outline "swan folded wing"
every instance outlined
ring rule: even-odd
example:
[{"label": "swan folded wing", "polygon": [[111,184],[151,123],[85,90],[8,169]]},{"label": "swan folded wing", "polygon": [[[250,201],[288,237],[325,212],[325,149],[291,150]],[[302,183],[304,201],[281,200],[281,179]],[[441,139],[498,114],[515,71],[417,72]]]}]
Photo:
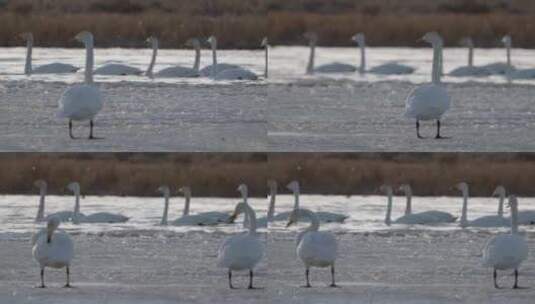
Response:
[{"label": "swan folded wing", "polygon": [[355,66],[343,63],[334,62],[334,63],[327,64],[319,66],[314,69],[315,72],[324,73],[347,73],[354,72],[358,69]]},{"label": "swan folded wing", "polygon": [[483,251],[483,266],[493,267],[499,269],[509,269],[516,268],[528,257],[529,250],[524,238],[518,235],[506,234],[502,234],[491,239],[486,245]]},{"label": "swan folded wing", "polygon": [[512,73],[516,70],[514,66],[510,66],[506,63],[502,62],[496,62],[498,63],[493,63],[482,66],[483,68],[487,69],[490,74],[495,75],[504,75],[508,73],[508,72]]},{"label": "swan folded wing", "polygon": [[170,78],[175,77],[199,77],[199,72],[194,69],[186,67],[178,66],[175,66],[171,67],[165,68],[161,70],[154,74],[157,77],[166,77]]},{"label": "swan folded wing", "polygon": [[74,215],[74,212],[72,211],[61,211],[54,213],[50,214],[45,217],[44,221],[48,221],[50,218],[55,217],[59,219],[61,223],[62,222],[66,222],[71,221]]},{"label": "swan folded wing", "polygon": [[399,75],[410,74],[414,72],[415,70],[414,68],[409,66],[403,65],[393,62],[389,63],[388,63],[371,68],[368,72],[371,73],[375,74],[392,75]]},{"label": "swan folded wing", "polygon": [[202,216],[198,215],[187,215],[170,222],[171,225],[178,226],[213,226],[219,224],[220,222],[215,218],[207,216],[207,217]]},{"label": "swan folded wing", "polygon": [[264,247],[257,237],[244,233],[227,238],[220,247],[218,253],[218,266],[235,270],[251,269],[262,259],[264,251]]},{"label": "swan folded wing", "polygon": [[52,239],[50,243],[47,242],[47,236],[46,231],[38,237],[33,248],[33,256],[41,265],[56,268],[60,268],[69,265],[74,255],[74,248],[73,243],[68,234],[62,230],[58,230],[52,235]]},{"label": "swan folded wing", "polygon": [[348,217],[347,215],[339,214],[335,213],[318,211],[317,213],[316,211],[316,216],[323,222],[344,222]]},{"label": "swan folded wing", "polygon": [[102,66],[94,70],[94,74],[103,75],[117,75],[115,76],[122,75],[124,76],[129,75],[139,75],[143,74],[143,71],[137,68],[121,64],[108,64],[103,66]]},{"label": "swan folded wing", "polygon": [[521,225],[530,225],[535,224],[535,211],[519,211],[518,214],[518,223]]},{"label": "swan folded wing", "polygon": [[50,63],[52,64],[48,64],[42,65],[32,69],[32,74],[45,74],[54,73],[58,74],[63,73],[73,73],[80,69],[79,68],[69,64],[59,63]]},{"label": "swan folded wing", "polygon": [[[232,64],[220,63],[216,65],[216,69],[217,73],[219,73],[227,69],[231,69],[240,68],[240,66]],[[203,68],[199,71],[199,74],[204,77],[208,77],[211,76],[212,72],[213,65],[210,65]]]},{"label": "swan folded wing", "polygon": [[256,74],[246,69],[242,68],[234,68],[232,69],[226,69],[220,72],[218,72],[215,78],[217,80],[257,80],[258,78]]},{"label": "swan folded wing", "polygon": [[317,232],[308,232],[303,235],[298,245],[297,251],[300,258],[306,263],[312,266],[323,267],[329,266],[336,260],[337,250],[337,243],[335,238],[331,233],[319,231]]},{"label": "swan folded wing", "polygon": [[100,213],[96,213],[88,215],[79,220],[83,221],[85,223],[121,223],[125,222],[129,220],[129,218],[120,214],[116,214],[104,212],[98,212]]},{"label": "swan folded wing", "polygon": [[83,84],[72,86],[66,90],[64,92],[59,100],[59,110],[57,114],[59,118],[69,118],[75,120],[85,120],[92,119],[102,108],[103,102],[101,93],[97,88],[91,85]]},{"label": "swan folded wing", "polygon": [[511,78],[514,79],[531,79],[535,78],[535,69],[527,69],[523,70],[517,70],[511,73]]},{"label": "swan folded wing", "polygon": [[471,221],[470,221],[469,225],[472,227],[483,227],[481,228],[490,227],[509,227],[510,225],[510,220],[507,219],[501,216],[495,215],[491,215],[489,216],[485,216],[477,218]]},{"label": "swan folded wing", "polygon": [[420,120],[427,120],[438,119],[449,109],[451,100],[446,90],[441,86],[433,84],[427,84],[418,87],[411,92],[406,100],[406,107],[405,116],[409,118],[414,118]]},{"label": "swan folded wing", "polygon": [[489,76],[492,74],[489,69],[483,67],[471,66],[463,66],[457,68],[453,70],[449,73],[450,76],[459,77],[484,77]]},{"label": "swan folded wing", "polygon": [[427,216],[431,217],[431,221],[436,223],[443,222],[453,222],[458,218],[446,212],[439,211],[433,210],[429,210],[431,211],[426,211],[418,213],[419,214],[423,216]]}]

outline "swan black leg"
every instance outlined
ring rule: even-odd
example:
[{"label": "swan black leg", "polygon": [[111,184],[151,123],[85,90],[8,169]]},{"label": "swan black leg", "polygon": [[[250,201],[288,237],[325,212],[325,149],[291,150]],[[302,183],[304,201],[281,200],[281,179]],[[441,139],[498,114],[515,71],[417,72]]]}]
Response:
[{"label": "swan black leg", "polygon": [[515,269],[514,274],[515,277],[513,289],[518,289],[518,271],[519,270]]},{"label": "swan black leg", "polygon": [[417,138],[421,139],[424,138],[420,135],[419,128],[420,130],[420,125],[419,120],[416,120],[416,128]]},{"label": "swan black leg", "polygon": [[306,268],[305,274],[306,278],[306,285],[303,287],[309,288],[311,287],[309,279],[309,268]]},{"label": "swan black leg", "polygon": [[440,136],[440,129],[441,125],[440,120],[437,120],[437,133],[435,138],[438,139],[442,138],[444,137]]},{"label": "swan black leg", "polygon": [[338,287],[335,282],[335,268],[333,264],[331,267],[331,273],[332,281],[330,287]]},{"label": "swan black leg", "polygon": [[73,136],[72,131],[72,120],[69,120],[68,126],[69,128],[69,135],[71,139],[77,139]]},{"label": "swan black leg", "polygon": [[229,286],[230,289],[234,289],[233,285],[232,284],[232,272],[229,268],[228,274]]},{"label": "swan black leg", "polygon": [[44,281],[44,268],[45,267],[41,268],[40,277],[41,275],[41,285],[38,287],[43,288],[45,288],[46,287]]},{"label": "swan black leg", "polygon": [[249,272],[249,284],[248,289],[254,289],[253,284],[253,278],[254,275],[253,272],[252,268]]},{"label": "swan black leg", "polygon": [[498,289],[500,288],[497,283],[497,271],[498,270],[494,269],[493,274],[494,286],[497,290]]},{"label": "swan black leg", "polygon": [[66,288],[70,288],[71,287],[70,282],[70,269],[68,265],[66,268],[66,283],[64,287]]},{"label": "swan black leg", "polygon": [[89,139],[95,139],[95,137],[93,135],[93,126],[94,128],[93,120],[90,120],[90,132]]}]

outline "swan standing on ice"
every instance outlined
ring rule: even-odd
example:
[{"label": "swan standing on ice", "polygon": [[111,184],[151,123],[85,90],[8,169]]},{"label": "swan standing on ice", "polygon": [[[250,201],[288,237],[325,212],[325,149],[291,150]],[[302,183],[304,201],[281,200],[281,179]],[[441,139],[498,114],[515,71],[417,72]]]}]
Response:
[{"label": "swan standing on ice", "polygon": [[66,282],[65,287],[70,287],[70,265],[74,255],[74,248],[73,243],[69,235],[65,232],[57,229],[60,224],[60,220],[56,217],[50,217],[47,222],[46,233],[41,233],[36,240],[32,250],[33,257],[40,265],[41,288],[45,288],[44,275],[45,267],[58,268],[66,267]]},{"label": "swan standing on ice", "polygon": [[443,114],[449,109],[450,105],[451,99],[448,93],[440,83],[440,64],[442,44],[440,35],[435,32],[429,32],[421,39],[432,44],[433,48],[432,82],[421,85],[412,91],[406,99],[405,117],[416,119],[416,133],[418,138],[424,138],[419,134],[420,120],[437,120],[437,132],[435,138],[443,138],[440,134],[440,120]]},{"label": "swan standing on ice", "polygon": [[264,37],[261,43],[261,47],[263,47],[265,51],[265,63],[264,74],[264,78],[268,79],[268,73],[269,55],[269,50],[270,46],[267,37]]},{"label": "swan standing on ice", "polygon": [[470,77],[468,76],[477,77],[483,77],[491,75],[489,69],[485,67],[474,66],[473,62],[474,52],[474,45],[473,41],[471,37],[468,37],[461,40],[461,45],[462,45],[468,48],[468,62],[467,66],[463,66],[456,68],[449,73],[450,76],[459,77]]},{"label": "swan standing on ice", "polygon": [[25,65],[24,72],[25,75],[38,74],[56,74],[71,73],[75,73],[79,68],[69,64],[55,62],[55,63],[46,64],[39,66],[35,68],[32,67],[32,52],[33,48],[34,38],[32,33],[23,33],[20,35],[26,42],[26,46],[27,48]]},{"label": "swan standing on ice", "polygon": [[[232,271],[249,270],[249,289],[253,289],[253,271],[255,267],[261,260],[264,254],[264,246],[257,235],[256,228],[256,216],[254,210],[245,202],[241,202],[236,205],[235,209],[228,222],[232,222],[237,218],[239,214],[244,213],[248,214],[249,222],[248,232],[239,234],[229,237],[223,242],[218,251],[217,260],[217,266],[228,269],[229,288],[233,289],[232,280]],[[242,196],[246,190],[246,186],[242,184],[238,187],[238,191],[242,192]]]},{"label": "swan standing on ice", "polygon": [[409,213],[406,212],[405,215],[402,216],[393,221],[392,221],[391,217],[393,201],[393,188],[389,185],[383,185],[378,189],[383,192],[387,195],[387,206],[385,218],[385,223],[388,227],[392,224],[404,224],[409,225],[434,223],[436,220],[435,218],[429,215],[424,215]]},{"label": "swan standing on ice", "polygon": [[290,215],[287,227],[288,227],[297,222],[299,218],[303,217],[308,218],[311,224],[303,231],[298,234],[297,239],[297,244],[296,253],[300,260],[304,263],[305,267],[306,284],[304,287],[311,287],[309,279],[310,267],[331,267],[331,282],[330,287],[337,287],[335,280],[335,263],[337,255],[337,243],[336,239],[332,233],[325,231],[319,231],[320,221],[313,211],[305,209],[294,209]]},{"label": "swan standing on ice", "polygon": [[157,56],[159,44],[159,42],[157,38],[153,36],[151,36],[145,41],[151,46],[152,50],[152,54],[150,62],[147,71],[146,70],[145,74],[147,77],[152,78],[154,77],[153,71]]},{"label": "swan standing on ice", "polygon": [[[328,223],[343,223],[348,217],[347,215],[336,213],[319,211],[314,213],[320,221]],[[294,198],[294,206],[293,210],[299,209],[299,205],[300,187],[298,181],[291,181],[286,187],[293,192]],[[279,213],[273,218],[276,220],[287,220],[292,211]],[[309,219],[308,217],[298,218],[301,220],[308,221]]]},{"label": "swan standing on ice", "polygon": [[469,221],[467,218],[467,214],[469,191],[469,187],[467,183],[461,182],[455,186],[458,190],[462,192],[463,197],[463,201],[462,212],[460,220],[460,226],[464,228],[467,227],[505,227],[509,225],[509,221],[502,216],[504,215],[497,215],[485,216]]},{"label": "swan standing on ice", "polygon": [[117,214],[105,212],[100,212],[88,215],[80,214],[80,186],[78,182],[73,182],[69,184],[68,183],[67,188],[73,192],[75,196],[75,207],[73,219],[73,224],[86,223],[121,223],[125,222],[129,220],[129,218],[120,214]]},{"label": "swan standing on ice", "polygon": [[57,114],[58,118],[69,118],[69,135],[71,139],[75,139],[72,133],[72,121],[90,121],[90,132],[89,139],[96,139],[93,135],[93,118],[101,111],[103,104],[103,98],[98,88],[93,85],[93,66],[94,62],[93,49],[93,35],[89,32],[85,31],[76,35],[75,39],[85,44],[86,52],[85,74],[84,83],[73,85],[64,91],[59,101],[59,108]]},{"label": "swan standing on ice", "polygon": [[417,213],[413,214],[412,211],[412,190],[410,184],[404,184],[399,187],[399,190],[404,192],[406,196],[406,206],[405,215],[409,215],[412,214],[428,221],[427,223],[450,223],[454,222],[457,218],[449,213],[441,211],[435,210],[431,210]]},{"label": "swan standing on ice", "polygon": [[360,49],[360,65],[358,70],[360,74],[369,73],[385,75],[404,75],[413,73],[415,70],[414,68],[409,66],[400,64],[395,62],[391,62],[376,66],[367,71],[366,70],[366,50],[365,35],[362,33],[358,33],[351,38],[351,39],[357,43]]},{"label": "swan standing on ice", "polygon": [[269,188],[269,198],[270,196],[268,209],[266,217],[262,217],[258,219],[257,220],[257,226],[260,227],[267,228],[270,222],[271,223],[274,219],[275,206],[277,191],[277,182],[274,180],[268,180],[267,184]]},{"label": "swan standing on ice", "polygon": [[510,76],[514,72],[515,68],[512,64],[511,59],[512,38],[508,34],[502,38],[501,42],[502,42],[506,49],[506,62],[499,62],[488,64],[483,66],[483,68],[487,69],[491,74],[496,75],[503,75]]},{"label": "swan standing on ice", "polygon": [[315,50],[318,39],[317,34],[312,32],[308,32],[303,35],[309,42],[310,52],[309,59],[306,70],[306,75],[311,75],[315,73],[350,73],[356,71],[356,67],[352,65],[343,63],[336,62],[322,65],[315,68]]},{"label": "swan standing on ice", "polygon": [[72,221],[73,216],[73,211],[61,211],[50,214],[46,216],[44,215],[45,209],[45,199],[47,192],[47,185],[46,181],[40,179],[34,182],[34,186],[38,187],[40,190],[40,200],[37,215],[35,221],[37,222],[48,221],[49,217],[54,217],[58,218],[62,222]]},{"label": "swan standing on ice", "polygon": [[518,205],[517,198],[511,195],[509,198],[509,205],[511,212],[511,230],[510,234],[501,234],[493,237],[488,241],[483,250],[483,264],[484,266],[493,268],[493,273],[494,287],[499,288],[497,281],[497,270],[505,270],[514,269],[514,274],[515,278],[513,287],[514,289],[518,288],[518,268],[524,260],[528,257],[529,249],[526,240],[518,234],[518,226],[517,219]]},{"label": "swan standing on ice", "polygon": [[199,77],[200,75],[199,69],[200,65],[201,51],[201,44],[198,38],[191,38],[186,42],[186,46],[192,46],[195,52],[195,59],[194,64],[192,68],[180,66],[174,66],[163,69],[154,74],[156,77],[173,78],[190,78]]}]

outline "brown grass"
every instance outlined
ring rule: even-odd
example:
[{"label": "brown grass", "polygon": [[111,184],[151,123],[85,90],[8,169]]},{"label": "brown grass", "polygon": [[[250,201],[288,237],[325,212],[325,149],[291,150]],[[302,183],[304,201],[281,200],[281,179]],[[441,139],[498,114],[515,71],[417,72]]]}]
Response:
[{"label": "brown grass", "polygon": [[145,154],[141,153],[129,154],[122,153],[106,154],[95,153],[85,154],[1,154],[0,159],[0,193],[36,193],[31,183],[39,177],[48,181],[51,193],[65,193],[65,185],[72,180],[80,181],[84,194],[152,196],[156,195],[155,189],[162,184],[167,184],[176,189],[180,185],[188,184],[192,186],[196,195],[236,197],[236,186],[243,182],[248,184],[253,196],[263,196],[266,192],[266,178],[275,178],[281,186],[281,191],[285,191],[283,185],[295,178],[301,182],[304,193],[335,194],[372,194],[383,183],[395,184],[410,183],[418,195],[442,195],[455,194],[449,188],[459,181],[470,182],[472,195],[488,196],[497,184],[502,184],[511,192],[520,195],[535,195],[533,184],[535,177],[535,154],[510,154],[400,153],[363,153],[299,154],[229,153],[199,154],[195,153]]}]

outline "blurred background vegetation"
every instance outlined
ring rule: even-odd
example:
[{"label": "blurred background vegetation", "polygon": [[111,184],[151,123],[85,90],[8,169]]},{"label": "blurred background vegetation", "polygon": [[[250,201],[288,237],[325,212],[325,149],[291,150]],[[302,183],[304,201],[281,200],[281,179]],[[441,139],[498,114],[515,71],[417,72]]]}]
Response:
[{"label": "blurred background vegetation", "polygon": [[416,195],[458,195],[457,191],[449,189],[456,183],[466,181],[471,185],[470,194],[476,196],[489,196],[497,185],[503,184],[510,193],[527,196],[535,196],[535,154],[508,153],[309,153],[76,153],[4,153],[0,157],[0,194],[36,194],[38,190],[33,185],[33,181],[44,178],[49,184],[49,193],[66,194],[65,186],[71,181],[80,181],[84,194],[112,195],[156,196],[155,188],[165,183],[174,189],[184,185],[191,185],[196,195],[209,196],[237,197],[236,186],[242,182],[248,185],[252,196],[265,196],[267,192],[266,180],[270,178],[278,180],[280,193],[288,193],[284,186],[290,181],[296,179],[300,181],[303,193],[352,195],[359,194],[376,194],[377,187],[386,183],[394,186],[410,182]]},{"label": "blurred background vegetation", "polygon": [[261,37],[268,35],[273,44],[296,45],[305,44],[301,34],[306,31],[318,31],[321,45],[340,46],[351,45],[349,38],[357,32],[366,32],[369,45],[380,46],[417,46],[416,40],[428,31],[435,30],[443,34],[447,46],[458,45],[460,38],[471,35],[479,47],[500,47],[499,38],[505,34],[511,34],[517,47],[535,47],[534,31],[535,27],[535,1],[529,0],[299,0],[86,0],[0,0],[0,45],[9,46],[22,44],[15,34],[25,31],[33,31],[39,46],[73,46],[78,45],[70,39],[78,32],[85,29],[95,32],[97,46],[103,47],[117,46],[130,47],[143,47],[145,38],[150,35],[157,35],[161,40],[162,47],[178,48],[190,37],[206,37],[212,34],[218,35],[221,48],[258,48]]}]

